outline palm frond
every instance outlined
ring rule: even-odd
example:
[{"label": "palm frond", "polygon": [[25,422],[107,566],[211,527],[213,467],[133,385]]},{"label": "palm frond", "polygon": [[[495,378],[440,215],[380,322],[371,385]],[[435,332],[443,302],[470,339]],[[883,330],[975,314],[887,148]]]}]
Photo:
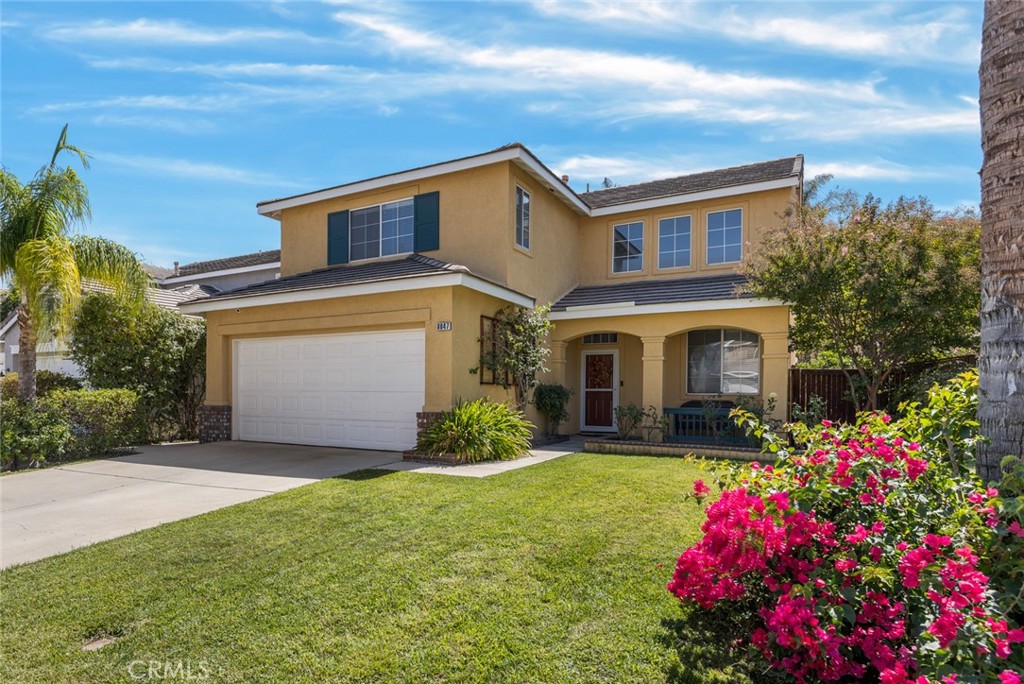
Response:
[{"label": "palm frond", "polygon": [[127,304],[140,304],[145,301],[145,291],[154,284],[134,253],[124,246],[112,241],[98,237],[80,235],[69,239],[77,268],[82,278],[97,282],[108,288]]},{"label": "palm frond", "polygon": [[14,281],[20,289],[26,307],[41,338],[53,337],[64,338],[69,333],[74,314],[81,297],[81,279],[71,242],[61,236],[50,236],[46,238],[26,241],[17,250],[14,266]]},{"label": "palm frond", "polygon": [[27,238],[31,222],[27,215],[31,197],[28,187],[20,182],[18,178],[7,169],[0,169],[0,277],[7,278],[11,276],[16,253],[18,248]]},{"label": "palm frond", "polygon": [[55,166],[58,155],[63,151],[70,152],[78,156],[85,169],[89,168],[88,156],[84,151],[77,147],[67,143],[67,133],[69,124],[65,124],[62,130],[52,156],[49,166],[51,169]]},{"label": "palm frond", "polygon": [[32,199],[32,239],[39,239],[51,235],[66,235],[75,224],[84,222],[92,217],[87,188],[84,182],[74,169],[65,168],[41,173],[29,183],[29,189]]}]

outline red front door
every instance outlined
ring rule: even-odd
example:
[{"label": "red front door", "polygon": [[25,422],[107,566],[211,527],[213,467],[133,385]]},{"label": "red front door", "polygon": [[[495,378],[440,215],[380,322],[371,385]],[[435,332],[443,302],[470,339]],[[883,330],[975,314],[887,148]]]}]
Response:
[{"label": "red front door", "polygon": [[613,410],[615,390],[615,355],[611,353],[589,353],[584,356],[585,361],[584,376],[584,428],[614,428]]}]

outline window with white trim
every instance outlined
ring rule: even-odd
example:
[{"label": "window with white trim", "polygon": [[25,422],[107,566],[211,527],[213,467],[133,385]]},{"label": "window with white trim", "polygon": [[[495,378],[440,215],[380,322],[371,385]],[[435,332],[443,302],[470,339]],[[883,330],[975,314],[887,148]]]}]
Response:
[{"label": "window with white trim", "polygon": [[687,337],[687,393],[692,394],[757,394],[760,390],[760,337],[755,333],[734,329],[692,330]]},{"label": "window with white trim", "polygon": [[524,249],[530,250],[530,194],[519,186],[516,186],[516,244]]},{"label": "window with white trim", "polygon": [[732,209],[730,210],[710,212],[707,215],[707,264],[715,264],[734,263],[742,260],[742,209]]},{"label": "window with white trim", "polygon": [[659,236],[658,269],[670,269],[690,266],[691,260],[691,216],[686,216],[659,219]]},{"label": "window with white trim", "polygon": [[354,210],[350,211],[350,261],[354,261],[414,252],[414,202],[412,198]]},{"label": "window with white trim", "polygon": [[626,223],[613,226],[613,273],[625,273],[643,271],[643,240],[644,226],[643,222]]}]

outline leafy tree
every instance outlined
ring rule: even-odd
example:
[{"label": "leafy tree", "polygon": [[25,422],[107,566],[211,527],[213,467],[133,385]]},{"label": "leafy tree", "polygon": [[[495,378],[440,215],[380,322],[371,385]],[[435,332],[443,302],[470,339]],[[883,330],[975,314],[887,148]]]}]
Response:
[{"label": "leafy tree", "polygon": [[89,160],[83,151],[67,142],[67,124],[60,135],[49,164],[41,168],[32,180],[24,184],[6,168],[0,169],[0,277],[12,283],[21,294],[18,322],[20,328],[19,393],[22,400],[32,403],[36,395],[36,345],[38,340],[68,335],[81,298],[83,280],[87,279],[103,285],[125,300],[141,303],[150,280],[135,255],[122,245],[101,238],[70,234],[73,226],[91,217],[87,188],[73,168],[56,165],[61,152],[73,153],[87,169]]},{"label": "leafy tree", "polygon": [[204,321],[162,309],[148,302],[138,309],[120,303],[113,295],[93,292],[85,297],[75,321],[75,335],[71,342],[72,356],[82,367],[89,383],[98,388],[124,388],[136,391],[148,426],[150,439],[171,437],[196,438],[198,434],[198,411],[204,399],[206,335]]},{"label": "leafy tree", "polygon": [[1024,201],[1024,178],[1021,173],[1021,160],[1024,154],[1024,100],[1021,96],[1021,82],[1024,77],[1024,42],[1020,39],[1024,20],[1024,5],[1014,0],[989,0],[985,5],[980,72],[980,111],[984,159],[981,175],[982,242],[981,337],[979,360],[980,385],[979,418],[982,432],[990,441],[979,450],[978,473],[987,481],[998,480],[1001,460],[1007,454],[1024,460],[1024,366],[1021,361],[1024,356],[1024,223],[1021,212]]},{"label": "leafy tree", "polygon": [[493,333],[493,350],[484,354],[481,359],[481,366],[495,372],[495,377],[501,378],[504,389],[514,388],[517,408],[521,412],[525,410],[530,390],[537,384],[536,375],[547,371],[544,362],[550,351],[546,344],[546,337],[553,326],[548,317],[550,306],[539,306],[529,309],[510,305],[496,312]]},{"label": "leafy tree", "polygon": [[827,355],[842,361],[857,409],[877,409],[879,390],[894,370],[907,363],[943,357],[955,349],[974,348],[978,332],[979,228],[976,216],[963,212],[940,214],[924,199],[903,198],[885,206],[870,194],[858,202],[848,219],[836,219],[837,214],[813,205],[794,210],[783,227],[768,232],[762,249],[747,266],[750,290],[757,296],[787,301],[795,315],[790,331],[792,347],[803,356]]},{"label": "leafy tree", "polygon": [[12,288],[4,291],[0,295],[0,321],[5,321],[9,315],[16,311],[20,303],[20,296],[16,289]]}]

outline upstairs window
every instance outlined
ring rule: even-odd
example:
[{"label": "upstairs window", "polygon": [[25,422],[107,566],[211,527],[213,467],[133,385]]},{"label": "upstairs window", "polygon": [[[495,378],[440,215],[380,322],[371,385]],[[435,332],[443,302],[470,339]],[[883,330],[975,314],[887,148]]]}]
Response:
[{"label": "upstairs window", "polygon": [[643,271],[643,240],[644,226],[643,222],[634,222],[625,224],[615,225],[613,229],[613,273],[626,273]]},{"label": "upstairs window", "polygon": [[691,260],[691,216],[681,216],[672,218],[660,219],[659,224],[659,242],[658,269],[670,269],[690,266]]},{"label": "upstairs window", "polygon": [[530,194],[517,185],[516,190],[516,244],[526,250],[530,250]]},{"label": "upstairs window", "polygon": [[354,261],[414,252],[414,202],[412,198],[350,211],[350,260]]},{"label": "upstairs window", "polygon": [[760,390],[760,337],[755,333],[733,329],[693,330],[687,336],[687,393],[692,394],[757,394]]},{"label": "upstairs window", "polygon": [[707,264],[713,264],[735,263],[742,260],[742,209],[732,209],[724,211],[709,212],[707,216]]}]

